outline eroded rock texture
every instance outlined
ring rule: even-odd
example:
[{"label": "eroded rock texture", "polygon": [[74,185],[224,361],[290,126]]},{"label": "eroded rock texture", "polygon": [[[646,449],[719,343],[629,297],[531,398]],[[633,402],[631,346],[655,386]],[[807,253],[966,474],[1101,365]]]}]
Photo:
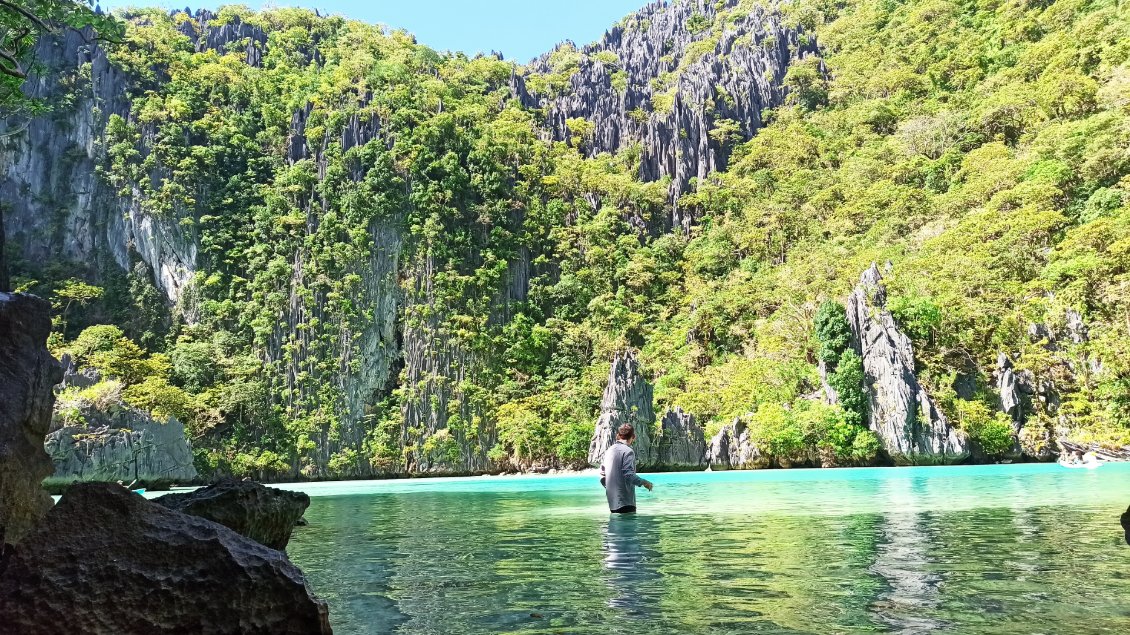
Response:
[{"label": "eroded rock texture", "polygon": [[[530,74],[553,75],[561,55],[547,54],[534,61],[523,75],[514,78],[514,90],[524,104],[545,109],[547,129],[556,140],[570,139],[569,119],[584,119],[593,125],[593,133],[580,144],[587,155],[617,151],[637,142],[643,147],[641,178],[652,181],[670,176],[672,196],[687,190],[691,178],[700,178],[725,167],[735,141],[749,138],[763,125],[762,111],[782,105],[786,93],[782,82],[791,63],[816,53],[815,39],[786,24],[778,9],[747,5],[738,9],[738,0],[651,3],[609,30],[601,41],[582,48],[583,57],[561,94],[537,94],[537,81],[526,81]],[[735,139],[709,135],[723,119],[736,123]],[[688,225],[691,219],[676,210],[672,225]]]},{"label": "eroded rock texture", "polygon": [[625,351],[615,355],[601,403],[601,413],[596,423],[588,455],[589,463],[595,466],[600,464],[604,453],[615,441],[618,428],[625,423],[631,423],[635,429],[637,439],[633,446],[637,459],[637,467],[647,467],[656,465],[659,457],[658,447],[652,440],[655,417],[653,406],[653,389],[643,376],[635,351]]},{"label": "eroded rock texture", "polygon": [[242,535],[273,549],[285,550],[294,528],[310,503],[309,495],[264,486],[254,482],[227,478],[206,487],[187,493],[169,494],[156,498],[151,501],[165,507],[219,523]]},{"label": "eroded rock texture", "polygon": [[997,390],[1000,397],[1000,411],[1007,414],[1013,423],[1014,432],[1018,434],[1023,424],[1024,413],[1020,385],[1015,374],[1012,361],[1006,353],[1002,352],[997,355]]},{"label": "eroded rock texture", "polygon": [[666,411],[661,420],[659,441],[658,464],[666,469],[677,470],[689,470],[705,468],[707,464],[706,459],[707,449],[702,426],[697,423],[693,415],[684,412],[679,408]]},{"label": "eroded rock texture", "polygon": [[51,512],[4,563],[0,578],[0,623],[5,631],[25,635],[76,633],[100,635],[179,633],[250,634],[294,634],[331,633],[326,604],[313,594],[300,570],[281,552],[264,546],[211,521],[166,509],[113,484],[80,484],[70,488]]},{"label": "eroded rock texture", "polygon": [[[44,445],[54,464],[54,478],[65,481],[122,481],[127,483],[136,480],[146,483],[167,482],[189,482],[197,477],[191,448],[186,436],[184,425],[174,417],[160,420],[121,401],[119,397],[115,403],[108,405],[81,401],[67,405],[76,411],[71,413],[72,423],[68,425],[58,414]],[[64,376],[64,384],[78,386],[92,380],[97,383],[97,373],[67,372]]]},{"label": "eroded rock texture", "polygon": [[886,290],[877,266],[873,265],[861,275],[861,280],[847,301],[847,315],[853,338],[852,345],[862,357],[866,384],[869,396],[869,427],[880,437],[888,454],[895,463],[914,464],[953,463],[966,459],[969,453],[965,438],[951,425],[916,378],[913,348],[909,337],[900,330],[886,307]]},{"label": "eroded rock texture", "polygon": [[[129,272],[139,260],[152,270],[154,282],[171,302],[180,297],[197,267],[197,239],[193,232],[171,218],[161,218],[143,212],[136,194],[124,197],[97,172],[104,156],[103,133],[110,115],[130,116],[129,77],[110,63],[103,48],[91,44],[83,33],[64,29],[55,37],[41,37],[34,56],[45,69],[23,85],[26,94],[50,104],[68,100],[75,83],[85,87],[75,93],[75,105],[27,121],[23,132],[5,131],[5,122],[0,122],[7,141],[0,164],[0,199],[10,206],[5,214],[7,237],[23,259],[33,262],[71,261],[96,278],[103,267],[116,267]],[[6,124],[19,130],[26,123],[17,121]]]},{"label": "eroded rock texture", "polygon": [[0,292],[0,546],[18,543],[51,506],[51,498],[41,487],[41,481],[52,473],[52,463],[43,447],[43,439],[49,429],[54,398],[53,387],[62,377],[61,367],[46,349],[46,340],[51,329],[50,304],[33,296]]},{"label": "eroded rock texture", "polygon": [[768,467],[768,460],[762,457],[761,452],[752,441],[747,424],[740,418],[736,418],[730,423],[723,427],[711,440],[707,453],[707,459],[710,468],[714,470],[747,469]]},{"label": "eroded rock texture", "polygon": [[[344,323],[323,291],[305,277],[311,255],[304,247],[279,256],[292,270],[277,281],[281,303],[254,351],[264,362],[272,396],[288,417],[319,420],[310,436],[316,448],[292,467],[307,477],[370,476],[374,472],[473,473],[493,468],[486,454],[497,442],[490,422],[462,390],[495,361],[464,345],[444,327],[454,315],[433,292],[437,264],[404,227],[411,183],[403,183],[404,200],[390,195],[387,212],[368,226],[371,256],[357,260],[345,274],[359,276],[358,291],[351,299],[363,321]],[[147,157],[158,129],[134,113],[132,98],[154,88],[114,67],[98,44],[71,30],[41,40],[36,56],[45,70],[27,84],[29,96],[73,105],[36,119],[24,130],[0,128],[7,140],[0,150],[0,199],[10,204],[4,220],[9,240],[23,260],[74,262],[76,274],[95,283],[124,272],[153,284],[163,295],[162,320],[169,325],[174,309],[188,324],[196,320],[193,287],[198,272],[225,273],[225,249],[201,246],[212,199],[227,196],[204,178],[194,192],[195,208],[155,212],[143,186],[165,183],[169,169],[156,166],[141,182],[114,187],[98,171],[106,165],[107,122],[116,115],[138,129],[137,153]],[[816,53],[815,41],[784,22],[776,8],[698,1],[652,4],[612,29],[601,42],[589,47],[564,91],[542,94],[529,88],[531,73],[555,72],[548,56],[513,78],[514,98],[545,113],[545,136],[565,139],[570,119],[587,119],[595,133],[580,142],[587,154],[620,150],[638,142],[643,149],[642,176],[650,181],[670,177],[672,197],[689,188],[690,181],[725,166],[731,148],[762,126],[762,111],[784,101],[783,77],[792,63]],[[388,183],[396,174],[374,173],[376,161],[354,161],[340,174],[331,174],[329,159],[364,146],[391,148],[394,142],[372,93],[360,91],[343,104],[293,103],[281,160],[290,166],[308,161],[319,183],[295,205],[294,213],[307,221],[296,243],[317,242],[318,219],[334,205],[323,193],[368,179]],[[250,68],[261,67],[270,39],[257,27],[199,10],[177,27],[196,51],[235,52]],[[513,303],[525,300],[538,256],[523,247],[508,258],[506,280],[491,292],[491,322],[508,319]],[[375,413],[399,387],[401,430],[388,465],[373,467],[364,459]],[[692,213],[677,206],[662,227],[639,227],[666,213],[658,207],[633,224],[643,232],[690,225]],[[471,216],[450,220],[454,229],[485,237],[493,230]],[[323,405],[328,386],[337,400],[332,417],[312,416],[310,403]],[[307,122],[328,120],[318,108],[334,109],[320,139],[313,138]],[[317,40],[301,51],[307,62],[319,63]],[[468,256],[462,275],[484,264]],[[335,343],[320,347],[331,324]],[[340,360],[336,367],[318,363],[326,359]]]}]

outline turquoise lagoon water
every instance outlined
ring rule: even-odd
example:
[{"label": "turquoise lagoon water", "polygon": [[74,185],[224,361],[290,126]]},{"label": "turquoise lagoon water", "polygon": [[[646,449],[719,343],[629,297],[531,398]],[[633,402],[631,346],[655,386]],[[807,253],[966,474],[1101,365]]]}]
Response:
[{"label": "turquoise lagoon water", "polygon": [[1097,470],[1071,470],[1052,465],[686,473],[654,474],[655,493],[640,492],[637,516],[609,517],[596,476],[547,476],[341,482],[282,486],[310,493],[309,526],[297,528],[288,551],[329,606],[336,633],[954,633],[1049,634],[1130,633],[1130,547],[1124,543],[1117,516],[1130,505],[1130,465],[1108,464]]}]

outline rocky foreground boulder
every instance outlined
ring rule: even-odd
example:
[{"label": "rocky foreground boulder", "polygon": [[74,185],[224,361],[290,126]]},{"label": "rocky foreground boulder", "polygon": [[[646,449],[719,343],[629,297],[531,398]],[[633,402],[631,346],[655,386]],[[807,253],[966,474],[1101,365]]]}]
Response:
[{"label": "rocky foreground boulder", "polygon": [[62,369],[46,348],[46,341],[51,328],[50,304],[34,296],[0,292],[0,552],[4,544],[16,544],[51,507],[51,499],[41,487],[42,480],[52,473],[52,464],[43,447],[43,439],[49,428],[54,400],[52,386],[61,379]]},{"label": "rocky foreground boulder", "polygon": [[258,483],[227,478],[207,487],[187,493],[169,494],[156,498],[151,501],[165,507],[213,521],[223,525],[238,533],[273,549],[285,550],[294,528],[311,502],[308,495],[264,486]]},{"label": "rocky foreground boulder", "polygon": [[264,546],[214,522],[167,509],[116,485],[91,483],[72,486],[30,535],[0,565],[0,630],[25,635],[66,633],[111,634],[206,633],[215,634],[304,634],[331,633],[326,604],[313,594],[300,570],[279,551]]},{"label": "rocky foreground boulder", "polygon": [[861,280],[847,301],[847,317],[852,334],[852,345],[861,357],[869,398],[869,426],[881,439],[889,456],[896,464],[924,464],[957,463],[970,456],[966,440],[948,421],[916,377],[914,353],[910,338],[900,330],[886,304],[886,291],[878,267],[873,265],[861,275]]}]

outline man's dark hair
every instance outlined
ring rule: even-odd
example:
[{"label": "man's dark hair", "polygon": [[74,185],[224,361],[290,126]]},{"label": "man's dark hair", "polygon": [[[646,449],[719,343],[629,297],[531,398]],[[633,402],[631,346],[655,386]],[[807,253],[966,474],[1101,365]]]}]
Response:
[{"label": "man's dark hair", "polygon": [[629,440],[635,437],[634,427],[628,423],[623,423],[618,429],[617,435],[618,439],[625,440]]}]

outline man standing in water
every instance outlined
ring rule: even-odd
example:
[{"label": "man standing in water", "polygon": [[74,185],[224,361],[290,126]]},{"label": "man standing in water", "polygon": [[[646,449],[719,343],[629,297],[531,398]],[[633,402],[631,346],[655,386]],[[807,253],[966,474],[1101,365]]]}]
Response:
[{"label": "man standing in water", "polygon": [[634,513],[636,509],[635,488],[643,486],[649,491],[654,487],[652,483],[639,477],[636,472],[636,457],[631,445],[636,439],[633,425],[625,423],[618,428],[616,441],[604,454],[601,466],[601,482],[605,487],[609,508],[612,513]]}]

